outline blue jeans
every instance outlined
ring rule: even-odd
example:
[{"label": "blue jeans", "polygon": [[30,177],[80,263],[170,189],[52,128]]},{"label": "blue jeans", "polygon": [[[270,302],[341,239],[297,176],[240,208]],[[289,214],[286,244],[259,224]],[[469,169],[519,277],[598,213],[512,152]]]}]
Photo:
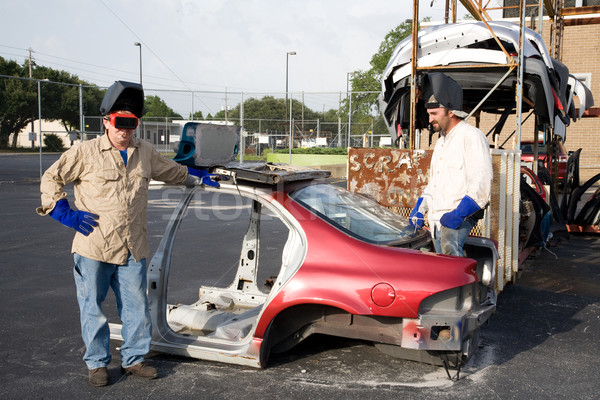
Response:
[{"label": "blue jeans", "polygon": [[146,279],[146,259],[137,262],[130,254],[126,264],[122,265],[109,264],[90,259],[75,253],[74,258],[75,263],[74,271],[80,314],[82,337],[86,347],[84,358],[89,370],[106,366],[111,362],[110,347],[110,333],[107,318],[102,309],[102,304],[106,297],[109,287],[113,289],[116,299],[118,313],[122,323],[122,334],[124,342],[121,348],[121,363],[123,367],[129,367],[144,361],[144,356],[149,352],[152,329],[146,293],[147,284]]},{"label": "blue jeans", "polygon": [[468,216],[457,230],[441,226],[441,232],[436,225],[433,240],[434,248],[436,253],[452,255],[464,257],[463,248],[466,240],[471,230],[477,223],[477,219]]}]

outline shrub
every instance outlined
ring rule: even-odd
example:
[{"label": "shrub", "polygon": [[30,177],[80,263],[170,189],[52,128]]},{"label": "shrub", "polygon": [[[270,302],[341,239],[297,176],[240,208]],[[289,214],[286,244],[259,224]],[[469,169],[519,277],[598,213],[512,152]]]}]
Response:
[{"label": "shrub", "polygon": [[47,151],[54,152],[61,152],[65,150],[62,139],[55,134],[47,134],[44,139],[44,144]]}]

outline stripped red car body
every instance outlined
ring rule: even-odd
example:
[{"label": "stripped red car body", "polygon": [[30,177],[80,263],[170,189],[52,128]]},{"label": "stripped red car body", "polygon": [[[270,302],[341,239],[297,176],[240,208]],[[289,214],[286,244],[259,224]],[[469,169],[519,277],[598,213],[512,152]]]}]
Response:
[{"label": "stripped red car body", "polygon": [[[153,322],[153,350],[257,367],[267,367],[269,354],[286,351],[313,333],[373,341],[382,351],[395,356],[442,365],[441,354],[457,363],[466,362],[476,347],[480,326],[489,318],[495,307],[493,278],[496,256],[495,247],[484,239],[474,237],[469,243],[471,259],[439,255],[428,251],[430,244],[428,233],[412,229],[404,218],[392,213],[372,200],[326,183],[308,179],[273,185],[258,184],[237,179],[235,184],[222,184],[220,189],[187,188],[167,227],[164,237],[149,267],[148,280],[150,309]],[[167,304],[167,285],[176,233],[188,208],[194,207],[195,194],[240,198],[229,203],[248,206],[250,221],[242,242],[242,249],[232,283],[225,287],[201,286],[198,299],[191,304]],[[286,242],[279,246],[280,256],[262,258],[264,229],[275,223],[279,224],[274,232]],[[268,288],[259,286],[260,270],[269,261],[278,269]],[[120,340],[120,325],[111,325],[112,338]],[[198,232],[206,222],[193,226]],[[187,262],[194,262],[193,257],[186,257]],[[288,230],[285,236],[282,225]]]}]

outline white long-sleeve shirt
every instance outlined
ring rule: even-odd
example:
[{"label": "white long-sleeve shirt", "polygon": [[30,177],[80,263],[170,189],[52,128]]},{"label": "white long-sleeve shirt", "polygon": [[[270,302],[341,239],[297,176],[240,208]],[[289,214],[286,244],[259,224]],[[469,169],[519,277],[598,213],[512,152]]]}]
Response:
[{"label": "white long-sleeve shirt", "polygon": [[431,227],[438,224],[443,214],[456,208],[465,195],[469,196],[483,209],[490,201],[491,184],[493,177],[492,166],[489,143],[483,132],[461,120],[452,130],[437,140],[432,157],[429,181],[423,193],[425,206],[429,213],[429,223]]}]

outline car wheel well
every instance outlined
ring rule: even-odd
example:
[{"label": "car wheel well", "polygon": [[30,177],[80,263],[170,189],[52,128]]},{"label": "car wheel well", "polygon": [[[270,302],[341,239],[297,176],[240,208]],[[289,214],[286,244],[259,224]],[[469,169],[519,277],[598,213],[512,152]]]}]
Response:
[{"label": "car wheel well", "polygon": [[261,350],[260,363],[263,368],[267,365],[270,353],[281,353],[289,350],[309,336],[313,332],[309,329],[311,325],[329,315],[342,314],[350,314],[346,311],[335,307],[317,304],[301,304],[293,306],[282,311],[273,319],[267,328]]}]

